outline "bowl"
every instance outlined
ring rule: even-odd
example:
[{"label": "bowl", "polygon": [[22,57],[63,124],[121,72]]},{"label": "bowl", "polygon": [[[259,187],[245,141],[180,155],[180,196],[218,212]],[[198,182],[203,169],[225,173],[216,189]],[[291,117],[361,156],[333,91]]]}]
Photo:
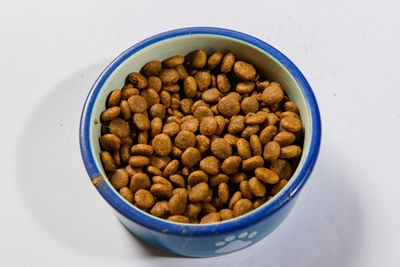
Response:
[{"label": "bowl", "polygon": [[[80,145],[83,161],[90,178],[98,191],[114,210],[116,215],[123,225],[139,238],[152,245],[168,252],[191,257],[206,257],[222,255],[248,247],[267,236],[282,223],[292,209],[302,188],[310,176],[318,155],[321,136],[321,126],[318,106],[314,95],[306,79],[298,69],[288,58],[265,42],[243,33],[227,29],[207,27],[194,27],[173,30],[156,35],[134,45],[113,60],[100,75],[91,89],[84,105],[80,125]],[[123,87],[125,79],[130,72],[137,71],[150,60],[162,60],[177,54],[185,55],[196,49],[203,49],[209,54],[216,51],[234,53],[237,58],[251,62],[264,77],[280,83],[291,101],[296,102],[303,122],[304,134],[303,152],[298,167],[287,185],[269,201],[258,208],[240,217],[222,222],[201,225],[176,223],[155,217],[142,211],[123,199],[113,187],[107,177],[101,162],[99,141],[101,124],[97,123],[105,106],[106,98],[112,90]]]}]

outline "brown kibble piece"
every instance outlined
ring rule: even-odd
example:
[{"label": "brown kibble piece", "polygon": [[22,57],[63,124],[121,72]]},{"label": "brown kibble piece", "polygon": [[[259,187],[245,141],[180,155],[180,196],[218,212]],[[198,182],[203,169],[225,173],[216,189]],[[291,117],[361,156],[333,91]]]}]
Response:
[{"label": "brown kibble piece", "polygon": [[197,84],[197,88],[201,91],[203,91],[209,87],[211,82],[211,78],[209,73],[205,71],[198,71],[194,76],[195,80]]},{"label": "brown kibble piece", "polygon": [[252,177],[251,179],[250,177],[248,184],[249,184],[249,188],[252,194],[257,197],[264,197],[266,194],[266,189],[265,185],[260,182],[256,177]]},{"label": "brown kibble piece", "polygon": [[190,218],[197,218],[199,213],[201,212],[201,204],[199,203],[192,203],[188,205],[187,205],[186,209],[184,213],[184,215]]},{"label": "brown kibble piece", "polygon": [[237,142],[236,144],[238,153],[240,157],[244,160],[249,158],[252,156],[251,153],[249,142],[245,139],[244,138],[240,138]]},{"label": "brown kibble piece", "polygon": [[143,74],[148,77],[154,75],[158,74],[158,72],[162,69],[162,65],[160,61],[154,60],[149,62],[143,67],[142,72]]},{"label": "brown kibble piece", "polygon": [[178,223],[190,223],[190,221],[188,217],[181,215],[172,215],[167,218],[168,221],[170,221]]},{"label": "brown kibble piece", "polygon": [[220,69],[222,73],[226,73],[230,71],[234,65],[235,57],[232,53],[229,53],[225,55],[222,60],[221,67]]},{"label": "brown kibble piece", "polygon": [[229,197],[229,189],[227,183],[220,183],[218,187],[218,197],[222,205],[224,205],[228,203]]},{"label": "brown kibble piece", "polygon": [[217,86],[220,92],[221,91],[222,93],[226,93],[230,91],[231,87],[231,85],[228,79],[225,74],[218,74],[216,79],[217,83]]},{"label": "brown kibble piece", "polygon": [[161,133],[162,127],[162,120],[159,118],[154,118],[150,123],[150,135],[154,137],[155,136]]},{"label": "brown kibble piece", "polygon": [[253,203],[254,210],[255,209],[259,207],[266,202],[266,199],[264,198],[257,198]]},{"label": "brown kibble piece", "polygon": [[265,183],[271,184],[275,184],[279,181],[279,177],[277,173],[272,170],[262,167],[260,167],[255,169],[255,176],[260,180]]},{"label": "brown kibble piece", "polygon": [[155,201],[153,196],[150,191],[149,191],[145,189],[140,189],[135,193],[134,198],[136,205],[140,208],[146,209],[151,208],[154,204]]},{"label": "brown kibble piece", "polygon": [[141,155],[149,157],[150,156],[153,154],[154,150],[153,146],[148,145],[144,144],[137,144],[131,147],[131,153],[134,155]]},{"label": "brown kibble piece", "polygon": [[150,192],[159,199],[167,199],[171,198],[172,194],[172,189],[164,184],[158,183],[154,184],[150,187]]},{"label": "brown kibble piece", "polygon": [[119,104],[122,94],[121,95],[121,90],[117,89],[115,89],[110,95],[108,99],[108,107],[118,106],[117,105]]},{"label": "brown kibble piece", "polygon": [[140,113],[137,113],[133,116],[133,120],[135,124],[140,131],[146,131],[150,129],[150,122],[147,116],[144,115]]},{"label": "brown kibble piece", "polygon": [[135,88],[126,88],[121,91],[121,98],[122,100],[126,100],[130,97],[134,95],[139,95],[139,90]]},{"label": "brown kibble piece", "polygon": [[111,151],[115,151],[119,150],[121,143],[121,141],[116,135],[112,134],[106,134],[102,136],[101,135],[100,142],[101,146],[106,150]]},{"label": "brown kibble piece", "polygon": [[239,115],[231,118],[228,128],[228,132],[231,134],[235,134],[241,132],[245,127],[245,117],[241,115]]},{"label": "brown kibble piece", "polygon": [[248,113],[253,113],[257,112],[259,108],[259,104],[256,98],[254,97],[247,97],[243,99],[241,103],[241,108],[243,112],[247,114]]},{"label": "brown kibble piece", "polygon": [[272,139],[277,133],[277,128],[274,126],[268,126],[262,130],[259,136],[262,143],[263,144],[265,144],[272,140]]},{"label": "brown kibble piece", "polygon": [[225,139],[221,138],[216,138],[211,144],[211,151],[217,158],[221,159],[225,159],[231,156],[232,154],[232,148]]},{"label": "brown kibble piece", "polygon": [[120,153],[120,157],[123,163],[127,164],[129,161],[131,154],[130,155],[130,150],[131,146],[128,144],[124,144],[121,146]]},{"label": "brown kibble piece", "polygon": [[171,137],[175,135],[180,131],[180,127],[177,123],[173,122],[165,124],[163,128],[162,133],[166,134]]},{"label": "brown kibble piece", "polygon": [[246,117],[246,122],[249,126],[250,125],[260,124],[267,120],[268,114],[268,113],[264,111],[260,111],[255,114],[248,113]]},{"label": "brown kibble piece", "polygon": [[262,155],[263,151],[263,149],[261,141],[258,135],[252,135],[251,134],[249,143],[252,151],[253,152],[253,156]]},{"label": "brown kibble piece", "polygon": [[162,82],[160,78],[156,76],[151,76],[147,78],[148,88],[152,88],[153,89],[157,92],[161,92],[160,91],[162,87]]},{"label": "brown kibble piece", "polygon": [[237,201],[233,207],[233,213],[234,217],[237,217],[245,214],[249,212],[253,209],[253,206],[251,201],[247,199],[241,199]]},{"label": "brown kibble piece", "polygon": [[281,132],[277,134],[274,138],[274,141],[278,143],[281,146],[287,146],[293,144],[296,138],[295,134],[291,133],[292,132],[288,132],[284,131],[286,132]]},{"label": "brown kibble piece", "polygon": [[280,124],[285,130],[296,133],[302,129],[302,123],[300,119],[295,117],[285,117],[281,119]]},{"label": "brown kibble piece", "polygon": [[217,187],[219,184],[224,183],[228,183],[229,179],[229,177],[227,175],[220,173],[211,177],[209,181],[209,185],[212,187]]},{"label": "brown kibble piece", "polygon": [[188,147],[183,153],[181,157],[182,164],[189,168],[193,168],[201,159],[201,152],[196,148],[192,147]]},{"label": "brown kibble piece", "polygon": [[235,174],[239,171],[241,160],[242,162],[242,158],[238,156],[233,156],[226,158],[223,162],[221,168],[223,172],[229,175],[231,175]]},{"label": "brown kibble piece", "polygon": [[167,68],[174,68],[179,65],[183,64],[184,60],[184,57],[180,55],[175,55],[163,61],[163,65]]},{"label": "brown kibble piece", "polygon": [[119,192],[122,197],[128,201],[128,202],[133,203],[133,201],[134,197],[132,192],[128,187],[124,187],[120,189]]},{"label": "brown kibble piece", "polygon": [[111,174],[110,181],[113,186],[118,190],[122,188],[127,186],[129,182],[129,176],[125,169],[117,169]]},{"label": "brown kibble piece", "polygon": [[133,167],[142,167],[146,166],[150,164],[150,159],[148,157],[142,156],[131,156],[129,160],[129,165],[131,165]]},{"label": "brown kibble piece", "polygon": [[200,161],[200,168],[205,172],[210,175],[214,175],[218,173],[220,169],[220,163],[218,159],[216,157],[212,156],[208,156]]},{"label": "brown kibble piece", "polygon": [[298,157],[301,153],[301,149],[299,146],[295,145],[288,145],[290,146],[285,146],[280,149],[280,153],[279,157],[285,159],[293,158]]},{"label": "brown kibble piece", "polygon": [[[279,177],[283,179],[289,179],[291,176],[293,171],[291,165],[287,160],[278,158],[278,159],[270,164],[270,169],[275,172],[279,175],[278,180],[279,178]],[[276,183],[278,181],[277,179]]]},{"label": "brown kibble piece", "polygon": [[234,218],[233,211],[230,209],[223,209],[219,211],[220,215],[222,221],[229,220]]},{"label": "brown kibble piece", "polygon": [[164,177],[168,177],[173,174],[177,173],[177,172],[179,168],[179,161],[175,159],[171,161],[170,161],[166,166],[163,171],[163,175]]},{"label": "brown kibble piece", "polygon": [[168,204],[168,208],[170,213],[173,214],[183,214],[185,211],[187,202],[187,198],[185,194],[175,194],[169,199]]},{"label": "brown kibble piece", "polygon": [[236,146],[236,144],[239,139],[240,138],[236,136],[231,134],[226,134],[224,137],[224,138],[228,143],[229,144],[232,146]]},{"label": "brown kibble piece", "polygon": [[202,93],[202,98],[205,102],[210,103],[216,102],[219,99],[220,95],[220,91],[216,88],[212,88],[207,90]]},{"label": "brown kibble piece", "polygon": [[250,80],[254,78],[256,74],[256,71],[252,65],[246,62],[242,61],[236,61],[233,67],[234,74],[241,80],[246,81]]},{"label": "brown kibble piece", "polygon": [[177,186],[182,188],[185,187],[185,179],[179,174],[173,174],[172,176],[171,174],[169,178],[171,182]]},{"label": "brown kibble piece", "polygon": [[200,122],[206,117],[213,116],[213,112],[212,111],[209,107],[205,106],[200,106],[198,107],[197,107],[193,114],[196,119]]},{"label": "brown kibble piece", "polygon": [[105,170],[108,171],[115,171],[116,167],[116,165],[113,158],[110,153],[106,151],[102,151],[100,155],[101,157],[102,162]]},{"label": "brown kibble piece", "polygon": [[133,72],[129,74],[128,78],[130,82],[135,88],[142,89],[147,87],[147,81],[146,77],[139,73]]},{"label": "brown kibble piece", "polygon": [[207,63],[208,68],[212,70],[213,69],[221,62],[223,55],[223,54],[219,52],[215,52],[208,58]]},{"label": "brown kibble piece", "polygon": [[120,113],[120,108],[119,106],[115,106],[107,109],[101,114],[101,119],[104,121],[109,121],[117,117]]},{"label": "brown kibble piece", "polygon": [[293,112],[297,114],[299,113],[297,105],[293,102],[292,101],[288,101],[284,103],[284,107],[283,105],[285,111],[289,111]]},{"label": "brown kibble piece", "polygon": [[189,75],[186,69],[183,65],[179,65],[175,67],[179,75],[180,80],[181,79],[185,79]]},{"label": "brown kibble piece", "polygon": [[242,130],[241,137],[246,138],[247,138],[252,135],[257,133],[259,131],[260,127],[259,125],[251,125],[247,126],[243,131]]},{"label": "brown kibble piece", "polygon": [[181,124],[180,129],[181,130],[187,130],[192,132],[196,132],[197,131],[199,126],[199,121],[195,118],[190,119],[186,120]]},{"label": "brown kibble piece", "polygon": [[203,135],[210,136],[214,134],[217,128],[217,123],[216,119],[212,116],[208,116],[210,117],[206,117],[201,121],[200,126],[200,133]]},{"label": "brown kibble piece", "polygon": [[272,162],[276,160],[279,156],[281,152],[281,150],[280,146],[277,142],[273,141],[270,141],[265,145],[263,155],[264,159],[268,162]]},{"label": "brown kibble piece", "polygon": [[191,113],[191,109],[193,105],[193,99],[185,98],[180,101],[180,105],[181,109],[184,114],[189,114]]},{"label": "brown kibble piece", "polygon": [[211,212],[206,215],[200,220],[200,224],[204,224],[215,223],[221,221],[221,218],[219,213],[217,212]]},{"label": "brown kibble piece", "polygon": [[171,85],[176,83],[179,79],[179,74],[176,69],[171,68],[169,69],[162,69],[159,73],[159,77],[164,85]]},{"label": "brown kibble piece", "polygon": [[203,201],[207,196],[209,189],[209,187],[207,183],[203,182],[201,182],[192,187],[192,188],[189,192],[189,200],[194,203]]},{"label": "brown kibble piece", "polygon": [[272,187],[271,192],[272,195],[276,195],[288,182],[287,180],[283,179],[281,180],[276,184]]},{"label": "brown kibble piece", "polygon": [[279,121],[279,117],[274,113],[270,112],[269,114],[268,112],[267,121],[269,126],[276,125]]},{"label": "brown kibble piece", "polygon": [[249,184],[248,180],[243,180],[242,182],[241,180],[239,187],[242,194],[243,198],[247,198],[247,199],[251,200],[253,199],[253,195],[251,191],[250,190]]},{"label": "brown kibble piece", "polygon": [[214,133],[216,135],[221,135],[225,127],[226,123],[225,119],[221,116],[216,116],[213,118],[215,118],[217,123],[217,127]]},{"label": "brown kibble piece", "polygon": [[183,150],[189,147],[194,147],[196,142],[196,138],[193,132],[186,130],[181,130],[177,135],[175,139],[175,145],[179,148]]},{"label": "brown kibble piece", "polygon": [[200,151],[203,154],[207,153],[210,147],[210,139],[203,135],[197,135],[196,138],[197,143],[197,147]]},{"label": "brown kibble piece", "polygon": [[[155,167],[161,170],[163,170],[167,164],[171,161],[171,158],[167,156],[160,157],[154,156],[151,157],[150,165]],[[153,146],[154,148],[154,145]]]},{"label": "brown kibble piece", "polygon": [[170,137],[166,134],[164,134],[162,133],[155,136],[152,141],[152,145],[156,154],[162,157],[165,156],[167,156],[170,152],[172,148],[172,145]]},{"label": "brown kibble piece", "polygon": [[161,105],[162,103],[165,107],[169,107],[171,104],[171,97],[169,93],[169,92],[163,90],[163,91],[160,92],[160,99]]},{"label": "brown kibble piece", "polygon": [[154,176],[161,176],[162,174],[161,170],[153,166],[147,166],[146,171],[150,174]]},{"label": "brown kibble piece", "polygon": [[264,90],[261,98],[264,103],[268,105],[271,105],[279,103],[283,98],[284,97],[284,93],[281,87],[278,83],[274,82],[271,82]]},{"label": "brown kibble piece", "polygon": [[164,185],[168,187],[171,191],[173,190],[173,186],[170,181],[165,178],[161,176],[153,176],[152,179],[152,183],[155,184],[159,183]]},{"label": "brown kibble piece", "polygon": [[207,61],[207,56],[204,50],[197,50],[192,52],[188,55],[188,60],[190,64],[190,67],[194,69],[200,69],[204,67],[206,65]]},{"label": "brown kibble piece", "polygon": [[185,78],[183,83],[183,87],[185,95],[188,98],[192,98],[196,95],[197,89],[197,85],[196,81],[193,76],[189,76]]},{"label": "brown kibble piece", "polygon": [[236,90],[238,93],[245,94],[251,93],[254,89],[255,85],[254,82],[248,81],[243,81],[245,82],[241,82],[236,85]]},{"label": "brown kibble piece", "polygon": [[238,191],[234,193],[231,198],[228,205],[229,209],[232,209],[236,202],[240,200],[241,198],[242,200],[242,193],[239,191]]},{"label": "brown kibble piece", "polygon": [[191,186],[193,186],[199,183],[203,182],[207,183],[208,179],[208,175],[203,171],[201,170],[197,170],[190,173],[190,174],[188,178],[188,184]]},{"label": "brown kibble piece", "polygon": [[150,109],[150,115],[154,118],[158,117],[159,118],[164,119],[166,115],[166,109],[164,105],[157,103],[159,104],[154,104]]},{"label": "brown kibble piece", "polygon": [[130,129],[129,124],[128,122],[120,118],[116,118],[112,119],[109,125],[109,130],[111,134],[115,134],[117,137],[121,138],[128,137],[130,133]]},{"label": "brown kibble piece", "polygon": [[151,214],[157,217],[163,217],[167,215],[168,213],[168,206],[167,201],[160,201],[156,202],[150,211]]},{"label": "brown kibble piece", "polygon": [[121,115],[124,120],[127,120],[131,118],[131,112],[128,102],[126,100],[122,100],[120,103],[120,105]]},{"label": "brown kibble piece", "polygon": [[250,171],[256,168],[264,166],[264,159],[260,156],[255,156],[250,158],[249,158],[243,161],[242,163],[242,167],[243,171]]}]

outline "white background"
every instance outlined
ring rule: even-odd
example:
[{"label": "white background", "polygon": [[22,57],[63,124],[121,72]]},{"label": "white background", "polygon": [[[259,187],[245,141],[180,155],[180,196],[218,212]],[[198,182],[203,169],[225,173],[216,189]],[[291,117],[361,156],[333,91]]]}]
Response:
[{"label": "white background", "polygon": [[[70,1],[0,1],[0,40],[1,124],[0,249],[0,266],[161,266],[165,267],[194,266],[400,266],[400,177],[399,173],[400,145],[400,84],[400,22],[398,1],[173,1]],[[174,256],[148,246],[131,235],[115,218],[111,209],[91,185],[82,163],[78,143],[78,126],[82,107],[88,91],[98,75],[115,56],[142,39],[170,29],[199,25],[231,28],[253,35],[273,45],[293,60],[309,81],[319,102],[323,124],[323,139],[317,165],[294,210],[284,223],[270,236],[252,247],[227,256],[205,259],[192,259]]]}]

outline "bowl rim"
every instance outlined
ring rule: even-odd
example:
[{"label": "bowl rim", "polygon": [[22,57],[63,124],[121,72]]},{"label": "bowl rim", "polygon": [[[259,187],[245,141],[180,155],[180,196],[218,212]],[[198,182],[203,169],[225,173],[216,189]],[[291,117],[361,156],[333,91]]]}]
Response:
[{"label": "bowl rim", "polygon": [[106,201],[123,216],[146,228],[168,234],[184,236],[206,236],[233,232],[253,225],[262,221],[284,207],[297,193],[303,186],[308,179],[314,167],[319,151],[321,140],[321,120],[318,105],[313,92],[306,79],[297,67],[284,55],[269,44],[254,37],[234,30],[212,27],[188,27],[167,31],[148,38],[132,46],[115,58],[104,70],[96,80],[85,101],[81,116],[79,134],[81,154],[87,172],[91,180],[98,178],[102,179],[100,172],[96,165],[91,147],[90,138],[91,116],[97,95],[110,75],[127,59],[140,50],[155,43],[171,38],[188,35],[201,34],[217,35],[236,39],[257,47],[277,60],[293,77],[298,85],[305,100],[308,111],[310,127],[310,150],[294,181],[285,186],[282,193],[273,198],[264,205],[247,214],[231,220],[210,224],[180,224],[157,218],[131,206],[114,190],[105,182],[96,183],[96,188]]}]

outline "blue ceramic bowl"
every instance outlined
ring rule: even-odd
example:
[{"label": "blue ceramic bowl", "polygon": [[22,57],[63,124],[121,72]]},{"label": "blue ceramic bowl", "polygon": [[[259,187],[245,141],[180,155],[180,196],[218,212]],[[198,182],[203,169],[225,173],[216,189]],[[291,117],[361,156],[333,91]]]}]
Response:
[{"label": "blue ceramic bowl", "polygon": [[[203,27],[196,27],[173,30],[149,38],[131,47],[116,58],[103,72],[98,78],[89,93],[83,109],[80,125],[80,144],[83,160],[90,178],[98,191],[114,210],[120,221],[134,234],[143,240],[161,249],[181,255],[193,257],[205,257],[221,255],[245,248],[261,240],[279,226],[288,215],[297,199],[298,194],[310,175],[315,164],[320,147],[321,129],[319,110],[315,97],[309,85],[303,75],[287,57],[266,43],[249,35],[227,29]],[[280,83],[291,100],[298,105],[304,128],[304,143],[302,156],[298,167],[290,181],[280,192],[264,205],[245,215],[228,221],[203,225],[180,224],[160,219],[138,209],[121,197],[108,180],[99,156],[100,152],[99,141],[101,125],[94,123],[100,116],[105,107],[105,101],[110,92],[116,88],[122,88],[126,77],[131,71],[139,71],[144,64],[151,60],[163,60],[173,55],[180,54],[184,55],[196,49],[202,49],[209,53],[217,51],[234,53],[237,58],[251,62],[264,77]]]}]

